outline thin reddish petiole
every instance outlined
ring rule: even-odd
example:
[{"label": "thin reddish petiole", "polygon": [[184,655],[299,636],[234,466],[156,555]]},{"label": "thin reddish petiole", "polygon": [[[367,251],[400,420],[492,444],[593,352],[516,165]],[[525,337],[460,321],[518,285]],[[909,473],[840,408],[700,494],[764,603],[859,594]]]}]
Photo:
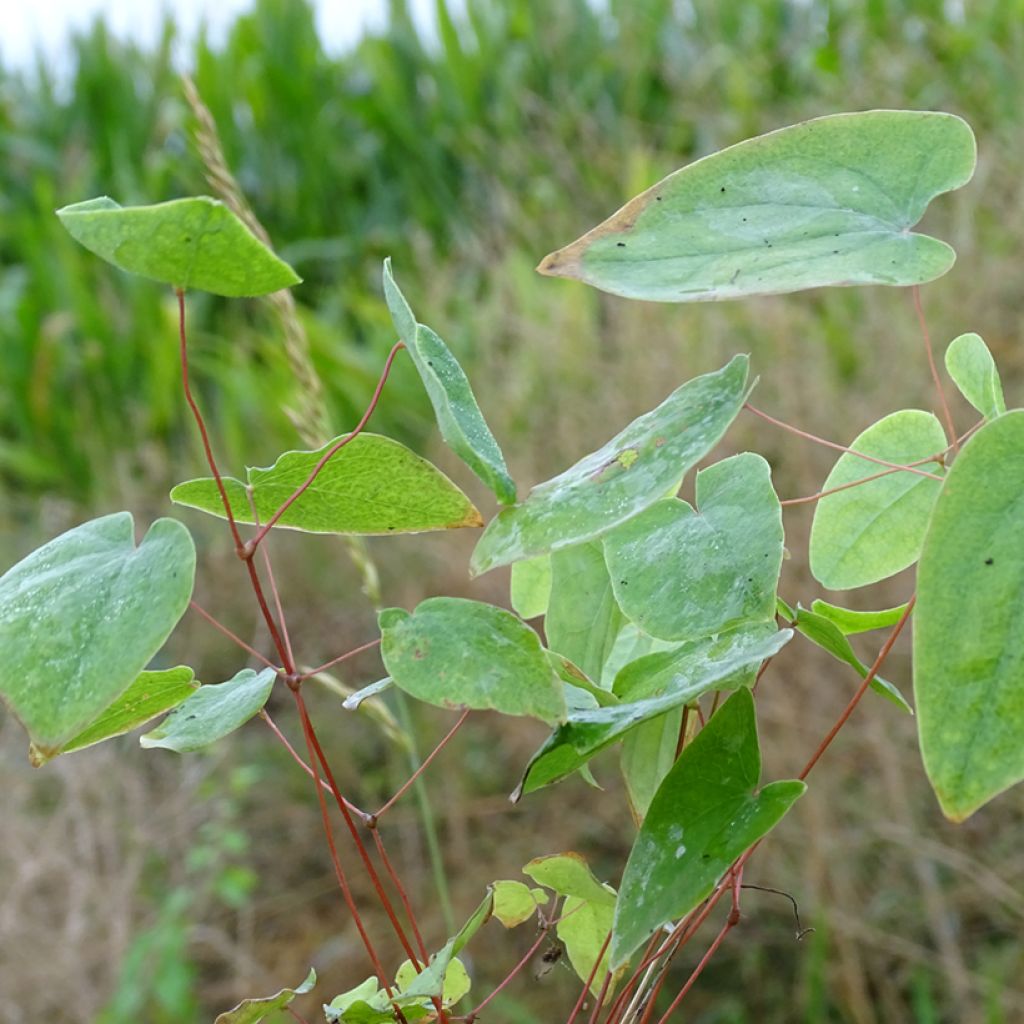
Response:
[{"label": "thin reddish petiole", "polygon": [[929,366],[933,382],[939,397],[941,409],[945,420],[948,438],[954,453],[958,453],[959,445],[951,412],[941,380],[938,373],[934,357],[933,349],[924,313],[919,286],[914,285],[912,289],[913,301],[925,346]]},{"label": "thin reddish petiole", "polygon": [[314,669],[304,673],[300,676],[300,680],[304,681],[328,670],[338,664],[350,658],[380,645],[382,639],[378,638],[351,650],[321,665]]},{"label": "thin reddish petiole", "polygon": [[658,1024],[667,1024],[667,1022],[696,982],[702,972],[728,934],[735,925],[732,914],[727,920],[713,942],[692,972],[686,983],[665,1012],[659,1019]]},{"label": "thin reddish petiole", "polygon": [[[290,662],[294,667],[295,663],[294,654],[279,592],[276,583],[269,552],[266,547],[262,547],[261,552],[274,605],[284,644]],[[259,528],[259,518],[252,489],[247,486],[246,493],[255,526]]]},{"label": "thin reddish petiole", "polygon": [[565,1024],[573,1024],[581,1010],[595,978],[598,969],[604,957],[611,940],[612,934],[610,930],[598,952],[593,965],[584,982],[581,993]]},{"label": "thin reddish petiole", "polygon": [[335,443],[320,459],[307,478],[282,504],[273,514],[248,544],[246,551],[250,552],[256,549],[270,530],[287,510],[312,484],[326,464],[333,456],[362,432],[376,407],[391,369],[392,364],[397,353],[406,347],[403,342],[397,342],[391,349],[367,409],[353,431]]},{"label": "thin reddish petiole", "polygon": [[471,1022],[475,1020],[483,1009],[504,990],[533,957],[546,938],[550,929],[550,925],[545,925],[540,931],[536,939],[521,959],[517,963],[501,983],[479,1004],[461,1019],[467,1022]]},{"label": "thin reddish petiole", "polygon": [[442,739],[411,776],[393,796],[379,809],[373,817],[378,820],[403,796],[458,731],[469,715],[471,709],[465,709],[451,729]]},{"label": "thin reddish petiole", "polygon": [[211,625],[267,667],[280,671],[279,667],[221,623],[192,599],[189,606]]},{"label": "thin reddish petiole", "polygon": [[940,480],[944,478],[915,467],[892,462],[869,455],[809,433],[775,418],[748,403],[744,403],[744,408],[762,419],[805,439],[809,440],[832,449],[853,455],[863,460],[887,467],[894,470],[900,470],[923,476],[930,479]]},{"label": "thin reddish petiole", "polygon": [[413,963],[418,972],[421,968],[420,964],[426,965],[430,959],[406,891],[398,876],[386,851],[379,829],[373,828],[372,832],[377,851],[385,870],[397,891],[413,933],[420,955],[419,963],[414,958]]}]

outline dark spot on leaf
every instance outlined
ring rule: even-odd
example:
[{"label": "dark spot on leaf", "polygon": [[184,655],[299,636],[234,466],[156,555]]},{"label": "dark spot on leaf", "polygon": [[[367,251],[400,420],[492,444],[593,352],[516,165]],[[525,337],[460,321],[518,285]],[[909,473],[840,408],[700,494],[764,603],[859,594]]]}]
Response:
[{"label": "dark spot on leaf", "polygon": [[185,236],[183,240],[185,244],[189,244],[192,240],[192,236]]},{"label": "dark spot on leaf", "polygon": [[834,250],[832,251],[834,255],[839,254],[839,250]]},{"label": "dark spot on leaf", "polygon": [[744,216],[741,218],[742,222],[747,222],[747,218],[748,217]]},{"label": "dark spot on leaf", "polygon": [[985,564],[990,566],[994,564],[994,559],[991,557],[985,559]]},{"label": "dark spot on leaf", "polygon": [[414,659],[421,660],[424,656],[423,651],[417,648],[413,653]]},{"label": "dark spot on leaf", "polygon": [[616,243],[617,247],[625,247],[626,243],[620,241]]},{"label": "dark spot on leaf", "polygon": [[659,196],[656,196],[655,199],[660,202],[660,200],[661,202],[663,197]]},{"label": "dark spot on leaf", "polygon": [[395,526],[391,525],[390,525],[386,528],[390,531],[394,531],[396,528]]},{"label": "dark spot on leaf", "polygon": [[725,185],[720,188],[720,192],[723,193],[727,192],[726,191]]},{"label": "dark spot on leaf", "polygon": [[624,579],[620,579],[620,585],[622,586],[626,586],[628,585],[628,581]]}]

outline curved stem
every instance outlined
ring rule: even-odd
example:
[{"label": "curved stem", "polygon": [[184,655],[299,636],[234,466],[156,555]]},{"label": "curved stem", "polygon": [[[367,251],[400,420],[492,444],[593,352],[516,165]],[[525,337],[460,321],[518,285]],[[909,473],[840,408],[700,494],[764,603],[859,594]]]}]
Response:
[{"label": "curved stem", "polygon": [[280,671],[279,667],[250,645],[239,637],[193,600],[190,600],[190,608],[198,614],[211,625],[267,667],[272,668],[276,671]]},{"label": "curved stem", "polygon": [[941,408],[945,421],[948,439],[954,453],[958,453],[959,447],[956,432],[947,398],[937,370],[931,341],[923,309],[920,293],[920,287],[916,285],[912,289],[914,306],[924,342],[930,371],[934,385],[938,394]]},{"label": "curved stem", "polygon": [[380,645],[382,639],[378,639],[368,642],[341,655],[336,657],[312,670],[305,672],[300,675],[300,681],[304,681],[328,670],[338,664],[350,658]]}]

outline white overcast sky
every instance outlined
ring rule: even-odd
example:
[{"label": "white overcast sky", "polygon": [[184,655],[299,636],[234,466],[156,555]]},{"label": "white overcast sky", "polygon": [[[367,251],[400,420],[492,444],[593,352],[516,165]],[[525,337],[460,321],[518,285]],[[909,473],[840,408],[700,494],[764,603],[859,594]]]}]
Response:
[{"label": "white overcast sky", "polygon": [[[38,45],[51,60],[60,60],[63,45],[71,29],[87,27],[99,12],[116,32],[143,41],[157,39],[164,11],[173,7],[176,21],[189,39],[204,17],[218,39],[236,15],[252,7],[252,0],[175,0],[170,4],[163,0],[11,0],[3,3],[3,24],[0,30],[0,58],[6,66],[23,67],[30,63]],[[387,0],[314,0],[321,36],[330,52],[336,52],[355,40],[364,26],[378,24],[384,19],[387,7]],[[419,21],[427,27],[433,24],[433,0],[410,0],[410,6]]]}]

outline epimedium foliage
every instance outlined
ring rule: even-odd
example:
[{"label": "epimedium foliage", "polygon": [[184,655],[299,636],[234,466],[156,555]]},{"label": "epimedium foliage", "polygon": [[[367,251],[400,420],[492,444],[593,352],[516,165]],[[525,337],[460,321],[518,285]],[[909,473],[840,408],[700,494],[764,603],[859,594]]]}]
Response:
[{"label": "epimedium foliage", "polygon": [[[821,598],[791,607],[777,592],[784,550],[783,511],[766,460],[749,451],[712,463],[696,474],[694,506],[676,496],[685,475],[712,452],[751,395],[747,356],[679,385],[662,403],[521,500],[465,374],[439,335],[416,319],[386,262],[382,287],[397,333],[432,402],[443,439],[504,506],[488,521],[469,563],[472,576],[511,565],[511,611],[474,600],[439,597],[379,614],[381,656],[389,676],[345,701],[349,709],[393,686],[435,706],[532,716],[553,730],[522,773],[515,800],[578,773],[591,782],[590,760],[615,745],[637,833],[617,891],[595,877],[577,852],[538,857],[522,869],[530,882],[498,879],[463,927],[429,958],[423,949],[390,972],[367,941],[375,972],[356,988],[324,1001],[326,1022],[442,1021],[471,988],[460,953],[492,916],[508,929],[536,920],[542,937],[553,928],[585,990],[611,1021],[638,1020],[653,967],[728,890],[738,906],[741,869],[755,847],[805,791],[805,779],[836,730],[825,739],[797,779],[762,782],[754,687],[769,661],[797,635],[828,651],[862,681],[837,730],[868,685],[907,711],[911,705],[878,670],[910,615],[914,614],[914,699],[924,765],[945,815],[961,821],[1024,776],[1024,555],[1016,534],[1024,507],[1024,410],[1007,411],[995,362],[978,334],[962,334],[945,352],[949,377],[982,418],[961,444],[930,411],[899,409],[866,429],[843,450],[818,497],[809,549],[812,574],[827,590],[859,589],[920,563],[916,593],[899,607],[857,612]],[[0,694],[28,731],[34,763],[120,735],[170,711],[140,742],[180,752],[202,749],[261,712],[277,679],[293,690],[319,790],[321,768],[358,845],[351,813],[317,748],[290,653],[261,594],[253,556],[268,528],[354,535],[480,527],[485,520],[456,483],[391,438],[361,432],[381,388],[358,429],[314,451],[288,452],[242,479],[213,474],[175,486],[172,501],[228,520],[282,662],[257,671],[246,667],[219,685],[199,685],[191,669],[146,670],[190,602],[196,552],[184,525],[159,519],[136,547],[128,512],[87,522],[43,546],[0,578],[0,631],[6,655]],[[577,241],[544,259],[539,269],[631,298],[691,302],[853,284],[918,285],[947,272],[955,256],[946,243],[911,231],[932,199],[969,181],[976,157],[973,135],[963,120],[938,112],[874,111],[821,118],[739,144],[674,173]],[[298,283],[297,277],[222,204],[202,197],[127,209],[104,197],[64,208],[58,215],[77,240],[118,267],[174,286],[230,296],[259,295]],[[313,974],[300,986],[240,1004],[217,1021],[257,1023],[311,988]],[[849,638],[889,630],[873,666],[863,664]],[[246,543],[237,530],[246,523],[258,528]]]}]

